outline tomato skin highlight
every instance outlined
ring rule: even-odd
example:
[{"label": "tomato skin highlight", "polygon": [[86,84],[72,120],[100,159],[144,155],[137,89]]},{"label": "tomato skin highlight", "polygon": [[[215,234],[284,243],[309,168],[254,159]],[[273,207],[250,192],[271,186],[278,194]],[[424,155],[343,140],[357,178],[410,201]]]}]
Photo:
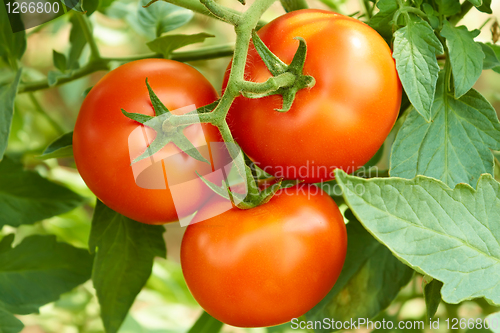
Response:
[{"label": "tomato skin highlight", "polygon": [[[83,179],[94,194],[110,208],[136,221],[151,224],[162,224],[178,220],[178,213],[184,216],[192,213],[214,194],[201,180],[191,182],[184,187],[185,195],[174,203],[166,178],[170,175],[180,179],[197,178],[195,171],[201,168],[212,168],[208,164],[195,160],[179,150],[172,142],[167,145],[155,155],[155,177],[138,177],[136,181],[159,187],[157,189],[143,188],[137,185],[131,165],[131,150],[135,158],[144,152],[156,134],[153,130],[130,119],[122,114],[121,109],[134,113],[140,113],[153,116],[154,112],[145,82],[146,78],[155,93],[170,111],[175,114],[186,112],[176,110],[193,104],[198,107],[212,103],[219,97],[210,83],[195,69],[188,65],[171,60],[157,59],[148,59],[127,63],[106,74],[90,91],[83,103],[76,123],[73,138],[73,148],[76,165]],[[183,132],[195,146],[208,142],[221,141],[219,131],[210,124],[190,125]],[[129,135],[139,127],[147,136],[148,140],[129,142]],[[151,162],[147,159],[137,163],[147,164]],[[205,156],[209,161],[211,156]]]},{"label": "tomato skin highlight", "polygon": [[[347,235],[343,218],[336,204],[325,192],[313,185],[300,185],[282,191],[265,204],[249,210],[232,209],[209,219],[188,226],[181,245],[181,264],[186,282],[195,299],[212,316],[227,324],[240,327],[259,327],[279,325],[301,316],[323,299],[335,283],[341,271],[345,259],[347,244]],[[222,199],[214,198],[197,214],[210,216],[212,211],[224,203]]]},{"label": "tomato skin highlight", "polygon": [[[291,12],[277,18],[259,30],[258,34],[271,51],[287,64],[291,62],[299,43],[294,37],[303,37],[307,44],[307,54],[303,73],[314,77],[316,81],[314,88],[300,90],[290,110],[284,114],[273,110],[282,108],[282,97],[278,95],[257,99],[238,97],[233,104],[228,115],[228,123],[235,139],[257,165],[278,178],[299,179],[312,183],[334,179],[333,170],[339,168],[351,173],[366,163],[380,148],[396,121],[401,103],[402,89],[390,48],[379,34],[369,26],[355,19],[324,10],[306,9]],[[272,76],[251,43],[245,73],[245,80],[263,82]],[[230,71],[228,67],[223,86],[225,90]]]}]

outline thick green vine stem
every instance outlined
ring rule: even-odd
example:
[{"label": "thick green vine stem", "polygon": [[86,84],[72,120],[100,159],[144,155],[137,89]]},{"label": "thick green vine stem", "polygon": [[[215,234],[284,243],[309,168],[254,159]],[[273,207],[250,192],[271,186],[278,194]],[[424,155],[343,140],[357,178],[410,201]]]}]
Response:
[{"label": "thick green vine stem", "polygon": [[[315,82],[313,77],[302,74],[307,48],[304,40],[299,38],[299,47],[290,65],[285,64],[269,50],[255,33],[255,29],[262,15],[276,0],[256,0],[247,11],[241,14],[237,14],[212,0],[199,0],[211,14],[219,19],[234,25],[236,34],[236,39],[232,64],[226,88],[221,98],[213,108],[213,112],[207,112],[208,106],[201,107],[197,111],[182,115],[161,116],[161,127],[155,119],[145,119],[141,115],[124,112],[126,116],[153,128],[161,134],[157,136],[161,142],[152,144],[153,148],[143,154],[141,158],[149,156],[169,142],[181,142],[182,131],[176,129],[197,123],[210,123],[218,128],[240,177],[246,181],[247,189],[247,196],[236,204],[239,208],[246,209],[252,208],[268,201],[282,185],[280,182],[264,191],[260,191],[256,180],[249,165],[245,162],[243,153],[235,141],[227,124],[226,117],[233,102],[240,95],[253,98],[257,98],[274,94],[281,94],[283,98],[283,107],[280,111],[287,111],[291,106],[298,90],[312,87]],[[254,43],[259,49],[259,53],[264,60],[273,76],[264,82],[258,83],[244,80],[244,75],[246,60],[253,33]],[[216,193],[223,195],[224,191],[228,191],[226,183],[219,187],[209,183],[202,178]],[[152,101],[153,105],[160,103],[152,92]],[[168,1],[179,5],[187,0]],[[229,193],[227,197],[232,199],[238,195]],[[194,153],[193,158],[200,157]]]}]

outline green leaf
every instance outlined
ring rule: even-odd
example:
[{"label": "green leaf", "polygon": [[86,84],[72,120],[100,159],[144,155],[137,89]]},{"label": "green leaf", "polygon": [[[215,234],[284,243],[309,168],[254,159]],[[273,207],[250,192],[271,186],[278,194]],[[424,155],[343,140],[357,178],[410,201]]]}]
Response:
[{"label": "green leaf", "polygon": [[69,35],[70,47],[68,58],[67,65],[68,69],[75,69],[79,68],[79,60],[83,50],[87,42],[80,24],[78,20],[75,16],[79,14],[73,14],[70,20],[71,24],[70,37]]},{"label": "green leaf", "polygon": [[427,318],[433,318],[436,312],[441,301],[441,291],[443,284],[442,282],[434,279],[428,276],[424,276],[422,284],[424,299],[426,304]]},{"label": "green leaf", "polygon": [[467,0],[475,6],[478,7],[482,6],[483,2],[482,0]]},{"label": "green leaf", "polygon": [[431,123],[426,122],[415,110],[411,110],[397,136],[392,149],[390,175],[410,179],[418,175],[424,175],[438,179],[453,187],[458,183],[468,183],[474,187],[480,174],[487,173],[493,174],[494,159],[490,149],[500,150],[500,125],[495,111],[491,105],[483,96],[473,89],[457,100],[449,93],[445,93],[444,79],[442,74],[439,80],[434,103],[432,108]]},{"label": "green leaf", "polygon": [[24,327],[23,323],[12,314],[9,312],[5,310],[0,307],[0,333],[17,333],[22,331]]},{"label": "green leaf", "polygon": [[[321,320],[325,318],[333,318],[337,321],[342,321],[360,318],[373,318],[388,306],[397,295],[402,287],[410,281],[414,271],[395,258],[390,251],[369,234],[353,216],[346,214],[349,219],[347,230],[349,240],[346,258],[341,274],[333,288],[323,300],[306,314],[307,320]],[[320,330],[316,329],[315,332],[329,332],[332,330]]]},{"label": "green leaf", "polygon": [[0,240],[0,253],[4,252],[11,249],[12,248],[12,244],[15,238],[15,234],[9,234],[5,236]]},{"label": "green leaf", "polygon": [[39,156],[40,159],[49,159],[53,158],[72,157],[73,153],[72,145],[73,131],[65,134],[58,138],[49,145],[45,150],[42,155]]},{"label": "green leaf", "polygon": [[190,44],[199,43],[203,42],[207,38],[216,36],[210,34],[204,33],[197,33],[199,34],[187,35],[167,35],[159,37],[152,41],[147,43],[147,45],[151,51],[162,54],[164,58],[169,58],[172,52],[175,50]]},{"label": "green leaf", "polygon": [[57,50],[53,50],[53,62],[54,66],[62,72],[65,72],[67,68],[67,61],[65,55],[56,51]]},{"label": "green leaf", "polygon": [[62,294],[70,291],[90,278],[93,258],[86,250],[76,248],[68,244],[57,242],[55,236],[34,235],[26,238],[15,248],[0,253],[0,302],[10,306],[19,307],[30,307],[34,309],[58,299]]},{"label": "green leaf", "polygon": [[443,47],[430,25],[426,22],[421,20],[411,19],[406,27],[400,29],[395,32],[394,49],[393,56],[396,61],[396,67],[403,86],[407,94],[410,101],[416,110],[428,121],[430,120],[430,111],[434,97],[439,68],[436,55],[444,53]]},{"label": "green leaf", "polygon": [[[16,69],[17,67],[16,61],[20,60],[26,49],[26,35],[25,30],[21,29],[18,33],[13,33],[8,16],[7,17],[6,7],[2,5],[0,8],[0,57],[4,59],[7,64]],[[20,18],[20,14],[13,14],[9,14],[13,20],[15,20],[16,25],[23,27],[23,24]]]},{"label": "green leaf", "polygon": [[483,67],[483,60],[485,56],[480,45],[476,44],[474,40],[479,31],[469,32],[465,26],[455,27],[445,20],[441,34],[446,40],[446,44],[448,48],[450,61],[454,80],[455,92],[455,97],[458,98],[462,96],[470,90],[481,74]]},{"label": "green leaf", "polygon": [[445,16],[452,16],[460,12],[461,10],[460,1],[458,0],[436,0],[439,9],[439,13]]},{"label": "green leaf", "polygon": [[483,61],[483,70],[490,69],[497,67],[500,67],[500,61],[498,57],[499,55],[500,57],[500,46],[499,46],[492,44],[488,44],[477,42],[481,47],[485,56],[484,60]]},{"label": "green leaf", "polygon": [[42,177],[36,172],[23,170],[22,164],[16,163],[6,156],[0,163],[0,213],[0,228],[5,225],[10,225],[15,227],[25,224],[31,224],[44,219],[70,211],[79,205],[83,202],[83,198],[65,187],[54,183]]},{"label": "green leaf", "polygon": [[476,7],[478,10],[485,13],[492,14],[491,4],[492,0],[483,0],[483,2],[481,6]]},{"label": "green leaf", "polygon": [[5,153],[7,147],[10,130],[14,109],[14,102],[17,92],[18,86],[20,81],[21,73],[21,68],[17,73],[13,81],[9,84],[4,85],[0,87],[0,161]]},{"label": "green leaf", "polygon": [[392,26],[392,22],[394,15],[398,8],[397,0],[381,0],[377,2],[377,7],[379,8],[379,12],[372,17],[369,21],[368,24],[380,34],[385,40],[390,41],[392,38],[393,33]]},{"label": "green leaf", "polygon": [[[485,52],[485,64],[487,60],[492,60],[492,56],[490,52],[484,50],[486,49],[482,46],[484,45],[488,46],[494,53],[497,60],[500,61],[500,45],[498,45],[490,43],[484,43],[486,44],[480,43],[483,48],[483,52]],[[500,73],[500,65],[498,65],[491,68],[494,72]],[[492,62],[495,62],[494,58]],[[484,62],[483,65],[484,67]],[[486,69],[488,68],[483,68]]]},{"label": "green leaf", "polygon": [[133,303],[135,298],[146,283],[152,271],[153,259],[157,256],[166,258],[166,247],[163,237],[164,227],[140,223],[130,219],[110,209],[98,200],[92,221],[92,227],[89,242],[89,248],[92,253],[96,252],[92,278],[101,308],[101,316],[107,333],[113,333],[117,332]]},{"label": "green leaf", "polygon": [[158,1],[145,8],[142,6],[146,6],[150,0],[139,0],[138,17],[138,23],[147,31],[151,31],[157,37],[161,36],[161,34],[171,31],[184,25],[192,19],[194,15],[192,11],[181,7],[179,7],[163,1]]},{"label": "green leaf", "polygon": [[[500,333],[500,312],[496,312],[496,313],[491,314],[486,317],[486,320],[489,322],[490,330],[495,333]],[[494,324],[497,323],[497,325]]]},{"label": "green leaf", "polygon": [[219,333],[223,325],[223,323],[214,318],[210,315],[204,311],[203,312],[188,332],[189,333]]},{"label": "green leaf", "polygon": [[500,236],[500,228],[498,223],[500,214],[500,184],[493,179],[491,175],[482,175],[475,190],[467,184],[460,184],[453,190],[438,180],[422,176],[409,180],[397,178],[375,178],[368,180],[347,175],[343,170],[336,169],[336,178],[343,191],[345,201],[362,224],[373,236],[390,249],[393,254],[419,272],[430,276],[444,283],[441,292],[444,302],[456,304],[469,299],[484,297],[493,304],[500,304]]}]

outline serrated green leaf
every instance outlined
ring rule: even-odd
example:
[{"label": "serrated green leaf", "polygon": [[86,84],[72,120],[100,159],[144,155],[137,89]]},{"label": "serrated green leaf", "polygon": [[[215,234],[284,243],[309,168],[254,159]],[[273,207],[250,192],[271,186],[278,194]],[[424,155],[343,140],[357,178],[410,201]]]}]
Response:
[{"label": "serrated green leaf", "polygon": [[53,62],[54,66],[62,72],[65,72],[67,68],[67,63],[65,55],[56,51],[57,50],[53,50]]},{"label": "serrated green leaf", "polygon": [[[321,320],[325,318],[333,318],[337,321],[342,321],[360,318],[373,318],[389,305],[399,292],[401,288],[409,282],[413,275],[413,270],[402,263],[385,247],[369,234],[351,214],[347,225],[348,243],[347,255],[341,274],[333,288],[323,300],[306,314],[307,320]],[[315,329],[315,332],[330,332],[331,330]]]},{"label": "serrated green leaf", "polygon": [[206,33],[197,33],[199,34],[187,35],[167,35],[159,37],[152,41],[147,43],[147,45],[151,51],[162,54],[164,58],[169,58],[172,52],[175,50],[188,45],[203,42],[207,38],[214,37],[216,36]]},{"label": "serrated green leaf", "polygon": [[84,35],[83,30],[78,20],[75,16],[79,14],[73,14],[70,20],[71,24],[70,37],[69,35],[70,48],[68,58],[67,67],[70,69],[76,69],[80,67],[79,62],[80,57],[84,48],[87,43],[87,41]]},{"label": "serrated green leaf", "polygon": [[0,253],[0,301],[6,305],[38,308],[43,305],[56,300],[63,294],[70,291],[90,278],[93,258],[86,250],[76,248],[68,244],[57,242],[55,236],[34,235],[26,238],[15,248]]},{"label": "serrated green leaf", "polygon": [[432,109],[431,122],[426,122],[415,110],[411,110],[408,116],[399,132],[393,145],[390,164],[390,175],[410,179],[418,175],[424,175],[438,179],[453,187],[459,183],[468,183],[474,187],[480,174],[487,173],[493,174],[494,159],[490,149],[500,150],[500,125],[495,110],[483,96],[473,89],[457,100],[449,93],[445,93],[444,78],[440,75],[434,103]]},{"label": "serrated green leaf", "polygon": [[[17,68],[16,61],[22,57],[26,49],[26,34],[24,29],[20,29],[18,33],[13,33],[5,6],[0,6],[0,57],[4,59],[7,64],[14,68]],[[18,28],[24,28],[19,14],[11,13],[10,16],[15,22],[14,23],[20,27]]]},{"label": "serrated green leaf", "polygon": [[31,224],[44,219],[70,211],[79,205],[83,202],[83,198],[65,187],[54,183],[46,179],[41,177],[38,173],[24,170],[22,165],[14,162],[10,158],[6,157],[0,162],[0,213],[0,228],[5,225],[10,225],[15,227],[25,224]]},{"label": "serrated green leaf", "polygon": [[[481,47],[485,56],[484,60],[483,61],[483,70],[491,69],[496,67],[500,67],[500,60],[498,59],[497,52],[500,55],[500,46],[499,46],[492,44],[488,44],[477,42]],[[496,54],[494,48],[495,48],[495,46],[497,50]]]},{"label": "serrated green leaf", "polygon": [[18,319],[11,313],[1,308],[0,309],[0,333],[17,333],[22,331],[24,327],[23,323]]},{"label": "serrated green leaf", "polygon": [[17,94],[17,91],[20,80],[21,74],[21,68],[17,73],[13,81],[9,84],[4,85],[0,87],[0,160],[2,159],[6,150],[8,142],[14,109],[14,101]]},{"label": "serrated green leaf", "polygon": [[149,31],[151,36],[159,37],[163,33],[169,32],[186,24],[192,19],[194,15],[192,11],[163,1],[158,1],[145,8],[142,6],[146,6],[150,0],[139,0],[138,15],[138,22],[145,31]]},{"label": "serrated green leaf", "polygon": [[72,157],[73,155],[72,142],[73,136],[73,132],[69,132],[61,136],[52,142],[45,150],[42,155],[39,156],[40,159],[49,159],[53,158]]},{"label": "serrated green leaf", "polygon": [[427,22],[413,18],[409,20],[407,26],[396,31],[394,35],[394,49],[393,56],[396,61],[396,67],[403,86],[407,94],[410,101],[416,110],[428,121],[430,120],[430,111],[434,97],[435,89],[439,71],[439,66],[435,56],[444,52],[443,47],[439,39],[435,36],[432,28]]},{"label": "serrated green leaf", "polygon": [[483,60],[485,56],[480,45],[473,40],[478,35],[473,32],[469,32],[465,26],[454,27],[447,21],[445,21],[440,35],[446,38],[446,42],[449,51],[449,55],[454,81],[455,93],[455,97],[459,98],[470,90],[481,74],[483,67]]},{"label": "serrated green leaf", "polygon": [[442,282],[426,275],[423,280],[422,286],[424,298],[426,305],[427,317],[428,319],[433,318],[436,312],[441,301],[441,291],[443,284]]},{"label": "serrated green leaf", "polygon": [[218,333],[222,329],[223,323],[214,318],[210,315],[204,311],[203,312],[188,332],[189,333]]},{"label": "serrated green leaf", "polygon": [[409,180],[397,178],[375,178],[368,180],[347,175],[343,170],[336,169],[336,178],[343,191],[344,199],[353,212],[366,229],[395,255],[420,273],[428,275],[444,283],[441,292],[444,302],[455,304],[470,299],[484,297],[494,304],[500,304],[500,215],[500,184],[487,174],[480,176],[476,190],[466,184],[460,184],[453,190],[438,180],[422,176]]},{"label": "serrated green leaf", "polygon": [[461,10],[460,1],[458,0],[436,0],[437,6],[438,4],[439,13],[445,16],[451,16],[456,14],[460,12]]},{"label": "serrated green leaf", "polygon": [[92,221],[92,227],[89,242],[89,250],[96,253],[92,277],[101,309],[101,316],[107,333],[116,333],[124,320],[137,295],[146,283],[151,274],[153,261],[156,256],[166,258],[166,247],[163,237],[164,227],[140,223],[130,219],[110,209],[98,200]]}]

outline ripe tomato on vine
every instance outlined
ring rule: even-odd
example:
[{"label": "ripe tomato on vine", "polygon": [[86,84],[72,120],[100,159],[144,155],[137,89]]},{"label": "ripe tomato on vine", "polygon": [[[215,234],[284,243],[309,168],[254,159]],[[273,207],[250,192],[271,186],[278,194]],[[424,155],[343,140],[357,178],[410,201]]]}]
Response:
[{"label": "ripe tomato on vine", "polygon": [[[132,160],[145,152],[156,136],[155,131],[124,116],[121,110],[153,116],[154,112],[145,82],[146,78],[158,97],[173,114],[183,113],[214,102],[218,96],[211,84],[193,67],[176,61],[161,59],[148,59],[131,62],[121,66],[105,75],[90,91],[82,105],[75,127],[73,138],[74,157],[80,174],[88,186],[101,201],[114,210],[135,220],[150,224],[161,224],[175,221],[192,213],[214,194],[198,177],[195,171],[212,170],[211,165],[188,156],[171,142],[150,158],[137,162],[138,169],[147,169],[143,174],[135,175],[131,164]],[[217,128],[208,123],[184,128],[184,134],[197,147],[221,140]],[[167,179],[178,181],[186,181],[182,186],[182,193],[177,194],[175,203]],[[139,129],[137,140],[130,140],[132,131]],[[211,156],[205,148],[205,158],[210,162]],[[192,105],[191,109],[185,107]]]},{"label": "ripe tomato on vine", "polygon": [[316,186],[304,184],[280,190],[268,203],[249,210],[234,208],[219,215],[215,214],[226,201],[217,197],[205,205],[198,214],[198,219],[203,221],[188,226],[181,245],[181,264],[188,287],[199,304],[210,314],[226,324],[242,327],[257,327],[278,325],[299,317],[316,305],[333,287],[341,271],[346,254],[347,236],[343,217],[333,199]]},{"label": "ripe tomato on vine", "polygon": [[[373,29],[358,20],[328,11],[313,9],[293,11],[277,18],[258,31],[260,38],[274,54],[287,64],[291,62],[299,44],[295,37],[301,37],[307,42],[307,55],[303,69],[304,75],[314,76],[315,84],[312,88],[299,90],[291,108],[288,112],[274,111],[281,108],[283,99],[279,94],[256,99],[238,97],[231,106],[228,116],[228,123],[235,139],[242,148],[258,166],[274,176],[313,182],[325,181],[334,178],[333,171],[337,167],[351,173],[365,164],[380,148],[396,121],[400,109],[402,90],[390,48],[381,36]],[[244,79],[256,82],[264,82],[272,76],[255,48],[249,50]],[[230,74],[229,69],[225,74],[224,89]]]}]

